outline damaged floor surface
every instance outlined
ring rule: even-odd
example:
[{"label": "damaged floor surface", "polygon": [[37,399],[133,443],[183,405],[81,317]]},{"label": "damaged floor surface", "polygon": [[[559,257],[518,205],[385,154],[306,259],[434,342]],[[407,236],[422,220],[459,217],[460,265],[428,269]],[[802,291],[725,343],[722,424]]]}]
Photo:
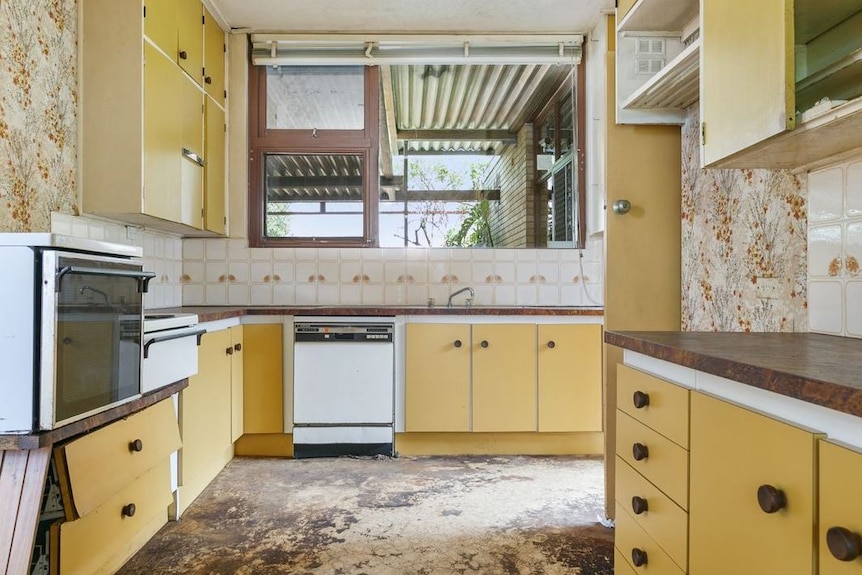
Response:
[{"label": "damaged floor surface", "polygon": [[177,522],[167,524],[119,573],[123,575],[146,574],[268,575],[273,574],[331,575],[441,575],[464,574],[501,575],[611,575],[614,532],[596,523],[603,509],[603,465],[601,460],[566,457],[434,457],[303,459],[234,459]]}]

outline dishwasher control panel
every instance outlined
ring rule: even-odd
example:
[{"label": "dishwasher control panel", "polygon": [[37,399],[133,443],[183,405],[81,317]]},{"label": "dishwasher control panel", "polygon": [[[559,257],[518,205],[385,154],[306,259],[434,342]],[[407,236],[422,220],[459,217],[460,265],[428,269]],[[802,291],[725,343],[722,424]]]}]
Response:
[{"label": "dishwasher control panel", "polygon": [[390,343],[393,341],[394,323],[365,323],[361,324],[343,323],[315,323],[296,323],[294,331],[295,342],[378,342]]}]

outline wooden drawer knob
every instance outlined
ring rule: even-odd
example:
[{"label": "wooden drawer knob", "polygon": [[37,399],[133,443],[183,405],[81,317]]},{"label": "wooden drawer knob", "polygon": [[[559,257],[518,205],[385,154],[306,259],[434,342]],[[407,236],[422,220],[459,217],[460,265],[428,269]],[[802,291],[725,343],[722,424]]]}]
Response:
[{"label": "wooden drawer knob", "polygon": [[206,76],[204,82],[209,85],[212,84],[212,79],[210,76]]},{"label": "wooden drawer knob", "polygon": [[130,444],[128,446],[130,452],[141,452],[143,449],[143,444],[141,439],[136,439],[128,443]]},{"label": "wooden drawer knob", "polygon": [[228,347],[225,351],[227,355],[232,355],[234,352],[234,348],[232,347]]},{"label": "wooden drawer knob", "polygon": [[647,565],[648,561],[647,551],[637,548],[633,548],[631,554],[632,559],[632,563],[637,567],[641,567]]},{"label": "wooden drawer knob", "polygon": [[454,345],[455,348],[461,348],[462,344],[461,340],[455,340],[453,345]]},{"label": "wooden drawer knob", "polygon": [[547,343],[547,347],[550,349],[554,349],[556,345],[554,341],[552,340]]},{"label": "wooden drawer knob", "polygon": [[188,55],[186,51],[180,51],[179,54],[179,58],[182,60],[186,60],[188,57]]},{"label": "wooden drawer knob", "polygon": [[134,503],[130,503],[122,507],[121,513],[122,511],[122,516],[127,517],[133,517],[136,512],[136,507]]},{"label": "wooden drawer knob", "polygon": [[648,394],[644,392],[640,391],[635,391],[633,394],[633,404],[636,409],[641,409],[647,407],[650,403]]},{"label": "wooden drawer knob", "polygon": [[827,530],[826,537],[827,545],[831,554],[839,561],[853,561],[862,555],[862,539],[859,534],[842,527],[832,527]]},{"label": "wooden drawer knob", "polygon": [[480,344],[481,347],[484,348],[488,348],[489,346],[489,342],[485,340],[483,340]]},{"label": "wooden drawer knob", "polygon": [[643,514],[648,511],[648,503],[646,499],[638,496],[633,496],[631,501],[633,512],[637,515]]},{"label": "wooden drawer knob", "polygon": [[242,344],[240,343],[238,343],[233,346],[235,351],[240,352],[242,349]]},{"label": "wooden drawer knob", "polygon": [[649,451],[647,446],[643,444],[639,443],[634,443],[632,449],[633,458],[637,461],[640,461],[649,458]]},{"label": "wooden drawer knob", "polygon": [[766,513],[775,513],[786,507],[787,502],[786,497],[783,491],[771,485],[765,484],[759,487],[757,493],[757,498],[760,508]]}]

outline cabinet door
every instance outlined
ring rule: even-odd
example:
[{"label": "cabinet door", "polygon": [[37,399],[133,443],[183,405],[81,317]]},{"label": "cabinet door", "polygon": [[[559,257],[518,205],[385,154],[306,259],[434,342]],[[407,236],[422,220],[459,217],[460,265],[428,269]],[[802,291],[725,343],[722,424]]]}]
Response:
[{"label": "cabinet door", "polygon": [[203,7],[200,0],[175,0],[177,7],[177,38],[176,61],[199,86],[202,81],[203,57]]},{"label": "cabinet door", "polygon": [[536,344],[536,326],[523,324],[479,324],[472,327],[472,361],[473,431],[501,432],[537,431]]},{"label": "cabinet door", "polygon": [[182,78],[175,65],[149,44],[145,42],[144,109],[144,188],[143,213],[170,221],[180,221],[180,205],[178,187],[180,180],[182,140],[182,111],[178,104],[177,95],[182,88]]},{"label": "cabinet door", "polygon": [[265,325],[245,325],[243,351],[245,355],[243,387],[244,433],[250,434],[271,433],[284,433],[283,378],[283,330],[281,324],[267,324]]},{"label": "cabinet door", "polygon": [[538,432],[602,431],[601,404],[602,400],[601,345],[601,325],[538,325]]},{"label": "cabinet door", "polygon": [[855,554],[851,545],[845,545],[844,541],[858,541],[862,531],[862,485],[859,480],[862,475],[862,453],[825,441],[821,441],[819,456],[819,555],[820,575],[852,575],[859,572],[862,565],[862,559]]},{"label": "cabinet door", "polygon": [[[816,445],[818,439],[813,433],[700,393],[691,393],[690,539],[689,564],[691,575],[724,575],[731,573],[811,575],[814,559],[815,523],[814,509]],[[771,498],[778,510],[770,513],[761,509],[758,495],[765,495],[768,486],[781,491],[786,504],[781,506],[781,496]]]},{"label": "cabinet door", "polygon": [[205,194],[204,201],[205,217],[204,224],[206,230],[224,235],[226,226],[225,191],[225,164],[226,144],[225,112],[209,97],[205,97],[206,130],[205,137]]},{"label": "cabinet door", "polygon": [[766,139],[795,127],[794,0],[703,0],[701,4],[701,36],[700,95],[703,138],[703,164],[707,166]]},{"label": "cabinet door", "polygon": [[407,432],[445,432],[470,431],[470,326],[465,324],[407,324],[406,329],[406,402],[405,427]]},{"label": "cabinet door", "polygon": [[231,343],[233,350],[231,357],[231,442],[235,441],[243,434],[244,426],[244,359],[245,355],[244,328],[241,324],[230,328]]},{"label": "cabinet door", "polygon": [[203,129],[204,115],[203,95],[199,87],[175,68],[176,72],[180,77],[179,82],[181,89],[179,100],[182,110],[182,143],[179,152],[182,156],[181,167],[181,222],[198,229],[202,229],[203,225],[204,148],[204,133]]},{"label": "cabinet door", "polygon": [[207,93],[223,106],[225,101],[225,56],[226,46],[224,33],[215,19],[205,8],[205,51],[204,74],[204,85]]},{"label": "cabinet door", "polygon": [[145,13],[144,24],[144,34],[171,58],[174,58],[177,50],[178,36],[178,5],[176,0],[144,0]]}]

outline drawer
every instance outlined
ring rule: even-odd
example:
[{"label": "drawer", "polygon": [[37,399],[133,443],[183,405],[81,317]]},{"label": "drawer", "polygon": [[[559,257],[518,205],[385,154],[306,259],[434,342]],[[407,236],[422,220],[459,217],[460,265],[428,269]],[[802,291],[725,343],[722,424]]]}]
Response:
[{"label": "drawer", "polygon": [[[843,560],[836,558],[842,556],[847,546],[840,544],[842,534],[858,537],[862,532],[862,484],[859,479],[862,475],[862,453],[844,447],[827,441],[821,441],[819,445],[819,551],[820,575],[851,575],[860,573],[862,566],[862,558],[850,559],[852,553]],[[832,545],[827,542],[827,532],[831,529],[830,538]]]},{"label": "drawer", "polygon": [[[688,451],[623,412],[617,410],[617,421],[616,452],[623,460],[684,509],[688,510],[689,460]],[[646,458],[635,460],[634,450],[635,445],[646,447]]]},{"label": "drawer", "polygon": [[65,444],[55,450],[67,492],[70,491],[75,513],[67,513],[67,518],[81,517],[89,513],[161,461],[166,459],[181,446],[178,424],[172,401],[167,399],[147,409]]},{"label": "drawer", "polygon": [[[670,557],[632,518],[624,507],[618,502],[616,506],[615,541],[617,552],[626,562],[630,569],[637,573],[648,573],[652,575],[684,575],[685,573]],[[633,552],[640,552],[645,554],[646,563],[640,567],[634,566]]]},{"label": "drawer", "polygon": [[650,427],[684,448],[688,449],[689,435],[689,390],[685,388],[623,365],[619,365],[617,371],[617,407],[639,421]]},{"label": "drawer", "polygon": [[619,549],[615,547],[614,550],[614,569],[613,571],[614,575],[636,575],[637,573],[625,559]]},{"label": "drawer", "polygon": [[[688,514],[680,507],[617,456],[616,471],[616,497],[618,502],[631,516],[670,557],[683,570],[687,570],[688,554]],[[646,511],[636,512],[633,497],[639,497],[647,503]],[[637,504],[642,505],[642,500]]]},{"label": "drawer", "polygon": [[[59,524],[52,536],[59,537],[59,570],[62,575],[91,575],[114,572],[167,522],[167,509],[172,500],[170,485],[170,463],[166,458],[124,489],[110,497],[99,507],[80,519]],[[123,515],[124,507],[134,503],[134,516]]]}]

